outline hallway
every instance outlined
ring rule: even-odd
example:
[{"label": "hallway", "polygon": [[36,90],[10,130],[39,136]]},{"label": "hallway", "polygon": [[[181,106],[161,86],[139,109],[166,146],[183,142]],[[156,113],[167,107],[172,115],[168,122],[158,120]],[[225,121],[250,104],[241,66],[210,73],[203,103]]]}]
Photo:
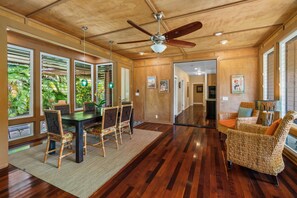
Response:
[{"label": "hallway", "polygon": [[200,128],[216,128],[216,120],[206,119],[206,116],[205,107],[202,107],[204,106],[199,104],[195,104],[191,106],[190,106],[186,109],[180,114],[175,118],[175,125],[188,126],[192,126]]}]

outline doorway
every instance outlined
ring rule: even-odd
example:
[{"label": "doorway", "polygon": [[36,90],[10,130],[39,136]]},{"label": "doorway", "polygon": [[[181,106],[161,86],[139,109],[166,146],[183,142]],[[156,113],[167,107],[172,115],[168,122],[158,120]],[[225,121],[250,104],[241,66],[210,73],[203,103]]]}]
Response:
[{"label": "doorway", "polygon": [[203,60],[199,61],[176,63],[174,65],[174,117],[175,125],[179,125],[199,127],[206,128],[216,128],[216,119],[214,118],[209,119],[207,115],[210,109],[207,109],[207,105],[209,100],[215,101],[217,100],[209,97],[209,88],[215,86],[216,86],[216,60]]}]

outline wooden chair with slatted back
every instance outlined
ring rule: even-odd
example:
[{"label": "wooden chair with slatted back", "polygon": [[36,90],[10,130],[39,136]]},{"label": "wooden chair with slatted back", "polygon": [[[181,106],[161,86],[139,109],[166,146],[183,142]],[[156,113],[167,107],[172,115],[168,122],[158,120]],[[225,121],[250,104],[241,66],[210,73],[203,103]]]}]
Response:
[{"label": "wooden chair with slatted back", "polygon": [[103,108],[102,121],[102,123],[100,127],[99,126],[89,131],[86,131],[90,134],[97,136],[99,136],[101,140],[97,143],[93,144],[89,144],[89,145],[97,147],[98,147],[100,144],[103,151],[103,155],[105,158],[106,154],[105,149],[104,142],[108,140],[109,139],[105,140],[104,138],[105,136],[114,134],[115,141],[117,150],[118,150],[118,145],[117,134],[116,129],[117,131],[117,124],[118,110],[118,106],[115,107],[107,107]]},{"label": "wooden chair with slatted back", "polygon": [[128,133],[130,135],[130,139],[132,139],[132,136],[130,122],[132,112],[132,108],[133,108],[132,104],[127,104],[129,105],[122,105],[121,108],[120,113],[120,117],[118,125],[118,131],[120,139],[120,143],[122,144],[122,133]]},{"label": "wooden chair with slatted back", "polygon": [[64,147],[72,144],[73,138],[74,140],[74,135],[72,132],[68,132],[64,131],[62,126],[61,111],[59,110],[44,110],[44,113],[47,126],[47,142],[46,149],[44,157],[44,163],[46,163],[48,154],[58,150],[58,149],[49,150],[50,142],[51,141],[60,142],[61,144],[58,161],[57,167],[60,168],[62,158],[63,158],[75,152],[72,150],[69,152],[63,155]]}]

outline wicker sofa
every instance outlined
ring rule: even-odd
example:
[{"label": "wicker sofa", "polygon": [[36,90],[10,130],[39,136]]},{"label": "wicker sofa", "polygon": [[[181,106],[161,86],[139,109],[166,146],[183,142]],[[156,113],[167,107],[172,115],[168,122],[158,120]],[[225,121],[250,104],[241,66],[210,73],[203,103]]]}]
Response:
[{"label": "wicker sofa", "polygon": [[227,148],[227,155],[228,165],[230,169],[232,166],[232,162],[239,165],[246,167],[259,172],[275,176],[274,179],[274,183],[278,184],[276,175],[281,172],[284,168],[284,164],[282,156],[282,152],[285,144],[286,138],[293,123],[293,122],[297,117],[297,112],[293,111],[289,111],[282,120],[273,135],[266,135],[264,134],[268,127],[266,126],[246,124],[241,124],[238,130],[234,130],[230,129],[227,132],[227,138],[226,142]]},{"label": "wicker sofa", "polygon": [[[241,102],[240,107],[248,108],[252,108],[253,109],[252,116],[250,117],[238,117],[238,112],[220,112],[218,116],[219,120],[218,121],[217,130],[221,133],[222,133],[226,134],[228,129],[238,129],[239,125],[242,123],[256,124],[258,119],[259,114],[259,110],[256,110],[255,107],[255,103],[253,102]],[[231,126],[230,124],[229,126],[223,122],[226,121],[231,122]]]}]

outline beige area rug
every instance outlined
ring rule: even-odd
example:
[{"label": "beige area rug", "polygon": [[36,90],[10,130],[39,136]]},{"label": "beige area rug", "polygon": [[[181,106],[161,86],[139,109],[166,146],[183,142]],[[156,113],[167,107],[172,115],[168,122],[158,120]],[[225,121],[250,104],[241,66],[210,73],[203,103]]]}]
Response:
[{"label": "beige area rug", "polygon": [[[84,157],[84,161],[81,163],[75,163],[75,153],[62,159],[62,165],[59,171],[56,167],[57,165],[57,154],[48,157],[47,165],[43,163],[45,144],[44,144],[16,153],[9,155],[9,162],[13,165],[47,182],[78,197],[88,197],[99,188],[122,168],[148,145],[156,139],[162,132],[134,129],[134,133],[131,141],[128,134],[123,134],[123,144],[119,146],[119,150],[116,150],[115,142],[109,141],[106,142],[106,157],[102,157],[102,150],[99,148],[88,146],[88,154]],[[91,140],[88,136],[88,142]]]}]

